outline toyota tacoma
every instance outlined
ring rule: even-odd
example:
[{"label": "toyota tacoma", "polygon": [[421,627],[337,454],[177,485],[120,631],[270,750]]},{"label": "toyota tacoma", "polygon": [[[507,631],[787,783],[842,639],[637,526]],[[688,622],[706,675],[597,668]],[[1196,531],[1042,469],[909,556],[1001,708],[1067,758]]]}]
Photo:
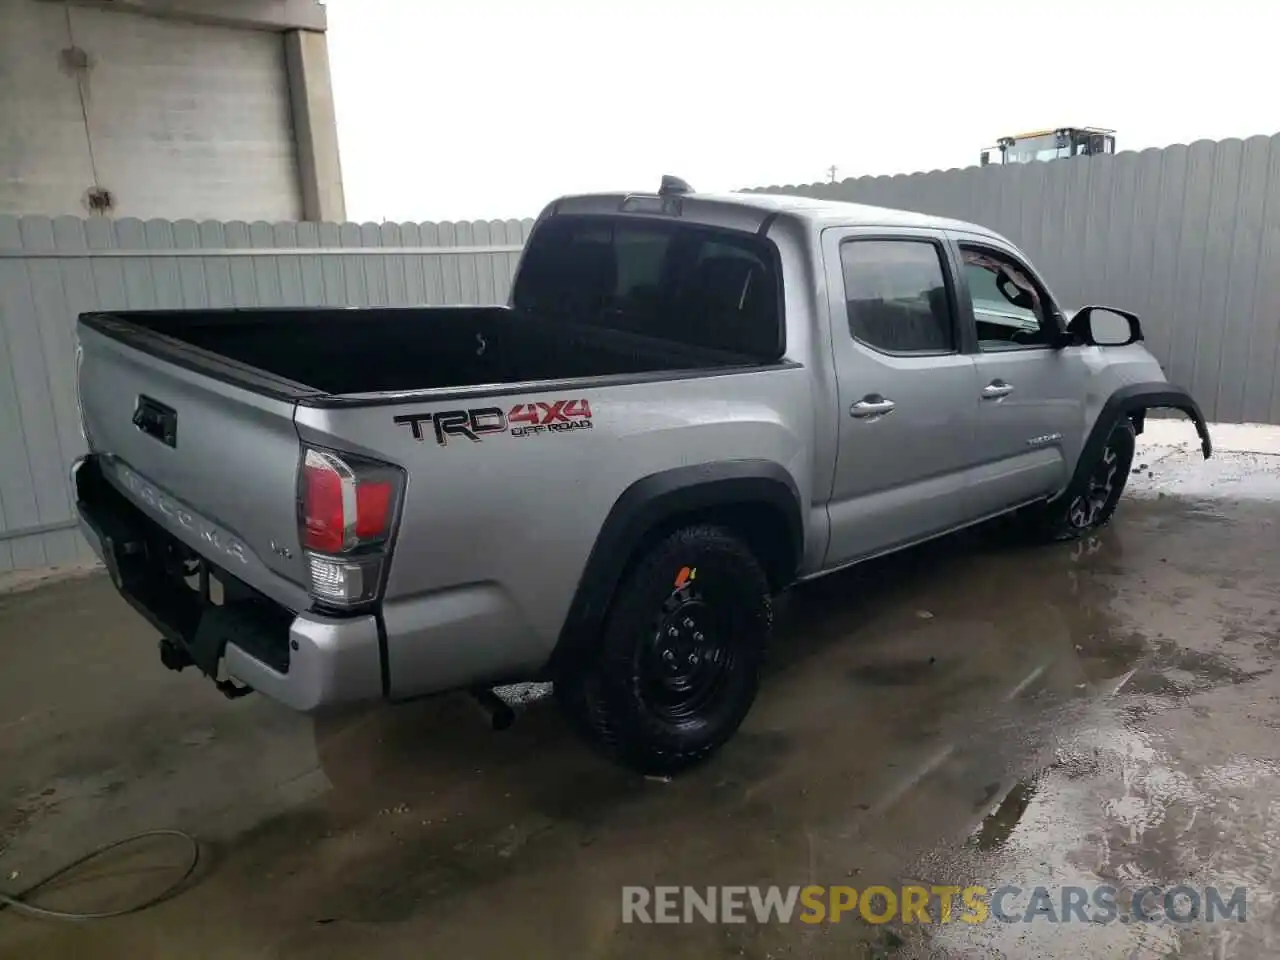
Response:
[{"label": "toyota tacoma", "polygon": [[301,712],[354,703],[549,679],[573,726],[617,761],[644,772],[672,773],[707,757],[731,737],[754,702],[777,594],[791,585],[1009,513],[1043,539],[1074,538],[1106,523],[1118,504],[1148,409],[1176,408],[1193,420],[1208,458],[1211,438],[1198,406],[1144,348],[1139,318],[1113,307],[1064,310],[1026,257],[1005,238],[976,225],[908,212],[791,196],[698,193],[675,177],[654,193],[568,196],[551,203],[534,223],[505,305],[407,308],[206,310],[91,313],[79,317],[77,385],[88,452],[72,469],[80,525],[123,597],[157,629],[165,666],[197,668],[230,697],[255,690]]}]

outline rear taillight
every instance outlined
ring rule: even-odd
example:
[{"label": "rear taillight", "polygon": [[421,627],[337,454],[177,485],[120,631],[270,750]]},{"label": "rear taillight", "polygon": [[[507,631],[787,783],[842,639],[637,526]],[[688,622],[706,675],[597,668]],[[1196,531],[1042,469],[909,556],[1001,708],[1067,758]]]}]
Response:
[{"label": "rear taillight", "polygon": [[346,454],[307,448],[304,453],[300,486],[300,540],[307,554],[311,595],[319,602],[347,607],[365,603],[377,598],[403,485],[403,473],[395,467]]}]

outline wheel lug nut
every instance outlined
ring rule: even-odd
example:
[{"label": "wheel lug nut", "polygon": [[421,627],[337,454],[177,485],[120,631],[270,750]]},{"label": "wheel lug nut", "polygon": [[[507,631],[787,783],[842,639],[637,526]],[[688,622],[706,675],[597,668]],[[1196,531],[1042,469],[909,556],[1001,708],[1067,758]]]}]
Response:
[{"label": "wheel lug nut", "polygon": [[693,634],[693,638],[696,642],[700,643],[704,641],[704,635],[700,632],[696,632]]},{"label": "wheel lug nut", "polygon": [[667,632],[669,637],[673,638],[677,638],[679,635],[679,631],[674,627],[669,627]]},{"label": "wheel lug nut", "polygon": [[698,661],[697,656],[691,654],[688,658],[688,663],[691,665],[696,665]]}]

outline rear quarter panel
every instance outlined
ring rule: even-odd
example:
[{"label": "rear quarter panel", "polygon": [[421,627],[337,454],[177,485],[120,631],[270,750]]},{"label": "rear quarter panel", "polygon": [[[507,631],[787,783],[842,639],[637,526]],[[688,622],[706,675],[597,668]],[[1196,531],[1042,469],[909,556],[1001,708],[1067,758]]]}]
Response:
[{"label": "rear quarter panel", "polygon": [[[304,441],[363,453],[405,468],[408,484],[385,593],[392,696],[428,691],[399,689],[398,676],[431,675],[433,686],[443,689],[454,672],[470,677],[494,669],[538,668],[550,656],[597,535],[619,495],[638,479],[672,468],[746,458],[768,459],[788,470],[803,498],[802,516],[809,514],[813,475],[813,405],[810,373],[801,365],[636,384],[510,391],[461,399],[346,408],[298,407],[296,425]],[[552,408],[561,401],[585,401],[591,409],[590,428],[517,436],[518,423],[473,440],[454,435],[439,443],[430,422],[422,420],[418,439],[404,417],[427,418],[440,411],[496,407],[506,414],[540,403]],[[413,648],[415,634],[441,644],[440,616],[459,618],[458,658],[469,663],[446,664],[446,656]]]}]

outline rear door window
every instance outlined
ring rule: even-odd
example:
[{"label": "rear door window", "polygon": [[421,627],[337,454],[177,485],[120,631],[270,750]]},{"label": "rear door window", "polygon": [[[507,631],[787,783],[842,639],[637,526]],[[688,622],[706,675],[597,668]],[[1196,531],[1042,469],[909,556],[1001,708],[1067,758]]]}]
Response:
[{"label": "rear door window", "polygon": [[540,316],[660,338],[764,360],[777,359],[784,351],[780,284],[776,251],[770,242],[751,234],[681,223],[630,217],[588,216],[553,216],[539,225],[531,238],[513,290],[513,306]]},{"label": "rear door window", "polygon": [[893,354],[934,354],[955,352],[957,348],[956,327],[940,245],[928,239],[853,239],[841,244],[841,258],[845,289],[847,319],[851,336],[874,349]]}]

